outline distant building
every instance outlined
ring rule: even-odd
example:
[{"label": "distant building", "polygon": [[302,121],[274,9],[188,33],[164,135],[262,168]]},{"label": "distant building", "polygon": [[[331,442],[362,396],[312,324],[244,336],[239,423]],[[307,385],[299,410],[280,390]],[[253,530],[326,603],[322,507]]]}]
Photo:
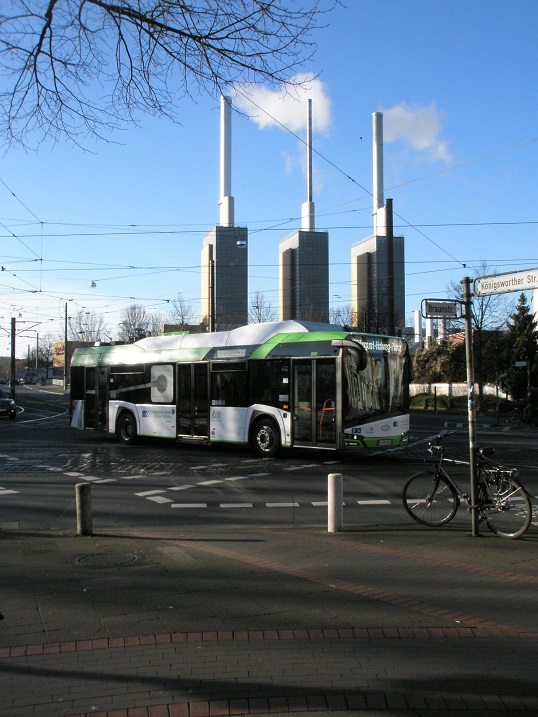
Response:
[{"label": "distant building", "polygon": [[248,238],[248,229],[244,227],[214,226],[204,238],[201,261],[201,316],[211,330],[227,330],[248,324],[248,251],[245,245]]},{"label": "distant building", "polygon": [[280,320],[302,320],[328,322],[329,292],[329,279],[328,232],[299,230],[281,241],[279,247],[279,270]]},{"label": "distant building", "polygon": [[[64,361],[65,343],[62,341],[53,343],[52,374],[53,378],[58,379],[62,379],[64,374]],[[67,381],[69,384],[70,378],[70,365],[74,351],[78,348],[93,346],[95,342],[77,341],[73,341],[67,340],[67,353],[66,357],[67,365]]]},{"label": "distant building", "polygon": [[199,324],[166,324],[166,323],[161,326],[161,334],[170,333],[202,333],[207,331],[207,326],[202,322]]},{"label": "distant building", "polygon": [[[372,236],[354,244],[351,251],[352,295],[352,309],[356,326],[363,331],[382,333],[387,332],[388,322],[388,290],[389,272],[387,252],[388,240],[387,236]],[[393,259],[392,264],[394,300],[394,325],[396,334],[403,334],[405,327],[405,279],[404,256],[404,237],[393,237]]]}]

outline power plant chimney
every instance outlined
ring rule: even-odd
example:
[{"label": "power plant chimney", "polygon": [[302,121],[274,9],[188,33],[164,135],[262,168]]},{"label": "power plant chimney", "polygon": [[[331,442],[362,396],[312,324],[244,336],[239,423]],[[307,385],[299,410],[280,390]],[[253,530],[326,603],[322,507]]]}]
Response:
[{"label": "power plant chimney", "polygon": [[302,206],[302,230],[311,231],[315,231],[315,208],[312,199],[312,100],[308,98],[307,138],[307,201]]},{"label": "power plant chimney", "polygon": [[373,208],[374,230],[374,236],[386,236],[386,229],[383,168],[383,114],[379,112],[372,113],[373,123]]},{"label": "power plant chimney", "polygon": [[232,99],[228,96],[221,96],[220,107],[220,198],[219,202],[220,208],[220,225],[229,227],[234,226],[234,199],[231,195],[231,119]]}]

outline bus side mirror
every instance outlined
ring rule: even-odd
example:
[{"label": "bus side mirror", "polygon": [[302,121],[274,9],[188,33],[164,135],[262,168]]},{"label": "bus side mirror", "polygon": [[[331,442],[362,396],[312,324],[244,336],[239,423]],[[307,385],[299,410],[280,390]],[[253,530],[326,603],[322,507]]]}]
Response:
[{"label": "bus side mirror", "polygon": [[346,348],[350,351],[354,352],[356,359],[357,369],[361,371],[365,370],[368,364],[368,355],[366,349],[358,343],[345,339],[334,339],[331,343],[334,348]]}]

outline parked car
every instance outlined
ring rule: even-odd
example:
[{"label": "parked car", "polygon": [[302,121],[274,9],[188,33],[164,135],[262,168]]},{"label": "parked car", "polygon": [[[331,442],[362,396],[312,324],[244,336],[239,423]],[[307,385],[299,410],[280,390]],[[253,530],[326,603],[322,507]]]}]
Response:
[{"label": "parked car", "polygon": [[14,399],[9,396],[6,392],[0,389],[0,416],[7,416],[11,419],[15,419],[17,414],[16,411],[16,405]]}]

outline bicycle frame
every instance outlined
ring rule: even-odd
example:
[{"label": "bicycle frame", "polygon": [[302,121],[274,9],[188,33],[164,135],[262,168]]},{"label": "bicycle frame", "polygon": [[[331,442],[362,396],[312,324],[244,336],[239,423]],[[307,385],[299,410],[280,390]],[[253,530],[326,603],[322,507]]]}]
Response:
[{"label": "bicycle frame", "polygon": [[494,464],[488,457],[494,453],[494,448],[483,448],[478,450],[476,458],[477,472],[477,488],[476,499],[461,490],[456,481],[448,475],[445,464],[469,466],[470,462],[445,457],[445,448],[440,443],[449,433],[439,435],[427,448],[433,459],[431,469],[413,474],[404,486],[402,496],[404,507],[408,514],[418,522],[431,527],[444,525],[452,520],[456,514],[461,502],[465,502],[469,511],[485,522],[490,530],[501,537],[514,538],[521,537],[529,527],[532,519],[532,506],[527,492],[519,480],[519,470]]},{"label": "bicycle frame", "polygon": [[[467,503],[468,509],[471,510],[476,508],[480,511],[481,507],[494,499],[492,495],[484,474],[487,470],[493,473],[507,473],[506,478],[518,478],[520,472],[515,469],[509,469],[498,466],[487,459],[488,449],[479,449],[477,459],[477,487],[482,487],[486,497],[475,505],[471,505],[470,495],[462,491],[454,479],[450,477],[443,467],[444,462],[454,465],[470,466],[468,461],[445,458],[445,447],[439,444],[433,444],[427,449],[433,457],[433,451],[437,450],[441,456],[433,464],[435,481],[432,494],[434,494],[438,487],[438,478],[441,474],[445,480],[452,485],[456,492],[458,499],[463,500]],[[490,464],[491,468],[486,467]]]}]

